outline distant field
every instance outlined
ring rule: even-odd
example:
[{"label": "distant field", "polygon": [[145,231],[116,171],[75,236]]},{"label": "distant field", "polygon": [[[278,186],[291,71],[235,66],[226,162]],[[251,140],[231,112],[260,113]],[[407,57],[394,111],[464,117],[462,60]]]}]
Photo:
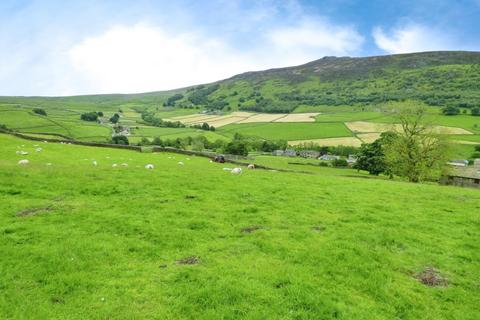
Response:
[{"label": "distant field", "polygon": [[[361,121],[357,121],[353,122],[347,122],[346,125],[351,131],[361,133],[379,132],[394,131],[398,131],[402,130],[401,126],[397,124],[393,124],[376,123]],[[439,134],[456,135],[454,134],[463,135],[468,134],[472,134],[472,133],[462,128],[441,126],[435,126],[432,128],[432,132]]]},{"label": "distant field", "polygon": [[174,121],[179,121],[186,124],[198,124],[207,123],[217,128],[236,123],[237,124],[254,123],[277,122],[283,123],[296,122],[302,123],[305,122],[315,122],[315,117],[319,113],[308,113],[286,114],[274,114],[260,113],[238,112],[239,111],[220,116],[218,115],[208,115],[202,114],[181,116],[179,117],[174,117],[167,120]]},{"label": "distant field", "polygon": [[[33,106],[0,103],[0,123],[18,131],[30,134],[59,134],[83,141],[107,141],[111,138],[112,130],[108,123],[108,118],[122,110],[120,124],[133,128],[129,141],[136,144],[144,137],[150,139],[157,137],[168,139],[203,136],[210,140],[230,140],[236,132],[246,135],[271,140],[279,139],[289,141],[293,145],[305,142],[313,142],[329,146],[338,145],[358,146],[363,142],[370,143],[379,137],[379,133],[394,128],[395,119],[390,115],[380,111],[380,108],[365,108],[342,106],[320,106],[316,109],[319,113],[311,112],[311,107],[300,108],[301,112],[290,114],[273,114],[238,111],[223,115],[208,115],[199,113],[198,109],[184,109],[168,107],[150,107],[150,111],[155,112],[156,117],[173,121],[181,121],[189,125],[207,123],[217,127],[216,133],[189,128],[171,128],[153,127],[142,123],[141,116],[136,110],[143,110],[147,106],[136,103],[123,103],[115,106],[107,105],[104,110],[106,125],[101,125],[80,120],[80,114],[87,111],[102,110],[103,105],[85,105],[75,102],[69,102],[63,107],[55,103],[51,106],[43,100],[42,104],[48,112],[48,117],[38,116],[32,112]],[[475,145],[480,143],[480,117],[462,115],[449,117],[441,115],[439,108],[430,108],[429,121],[436,126],[437,132],[449,135],[452,142],[464,146],[454,148],[455,157],[468,158],[473,153]]]},{"label": "distant field", "polygon": [[232,124],[218,129],[219,133],[229,136],[233,136],[234,133],[238,132],[238,133],[250,136],[256,136],[264,139],[277,140],[290,140],[313,139],[332,137],[338,137],[351,136],[352,134],[343,123],[262,123],[258,124]]}]

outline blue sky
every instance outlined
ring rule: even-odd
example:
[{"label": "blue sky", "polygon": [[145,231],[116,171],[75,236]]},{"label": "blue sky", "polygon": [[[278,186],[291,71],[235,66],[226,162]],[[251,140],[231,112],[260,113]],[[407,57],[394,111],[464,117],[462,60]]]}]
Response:
[{"label": "blue sky", "polygon": [[301,64],[327,55],[344,56],[363,56],[435,50],[480,50],[480,0],[403,0],[397,1],[375,0],[289,0],[283,1],[261,0],[216,0],[208,1],[178,0],[172,1],[134,0],[1,0],[0,8],[0,95],[65,95],[95,93],[124,93],[163,90],[218,80],[246,71]]}]

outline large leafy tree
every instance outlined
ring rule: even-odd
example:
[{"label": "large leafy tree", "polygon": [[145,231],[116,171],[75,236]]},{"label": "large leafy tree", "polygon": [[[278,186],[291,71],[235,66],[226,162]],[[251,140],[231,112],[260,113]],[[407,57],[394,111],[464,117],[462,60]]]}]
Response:
[{"label": "large leafy tree", "polygon": [[421,106],[404,106],[394,111],[396,120],[399,124],[395,138],[388,142],[384,148],[385,158],[387,166],[391,172],[399,176],[404,177],[411,182],[418,182],[424,180],[434,180],[442,173],[449,156],[448,152],[449,148],[446,140],[439,135],[434,133],[431,126],[427,122],[427,111],[425,107]]},{"label": "large leafy tree", "polygon": [[386,162],[384,151],[384,146],[395,138],[396,134],[392,132],[386,132],[381,134],[381,137],[372,143],[368,144],[362,144],[361,148],[357,154],[357,161],[354,166],[355,169],[368,171],[371,175],[378,175],[382,173],[390,174],[389,169]]}]

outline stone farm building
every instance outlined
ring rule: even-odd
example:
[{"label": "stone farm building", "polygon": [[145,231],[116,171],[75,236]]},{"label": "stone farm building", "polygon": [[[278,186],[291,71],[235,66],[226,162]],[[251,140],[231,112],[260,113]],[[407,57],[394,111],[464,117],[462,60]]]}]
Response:
[{"label": "stone farm building", "polygon": [[451,172],[441,178],[440,183],[447,185],[453,185],[465,187],[471,187],[480,188],[480,159],[476,159],[474,165],[470,167],[458,167],[452,168]]},{"label": "stone farm building", "polygon": [[311,150],[303,150],[301,151],[300,152],[300,156],[306,158],[318,158],[320,156],[320,152],[319,151]]}]

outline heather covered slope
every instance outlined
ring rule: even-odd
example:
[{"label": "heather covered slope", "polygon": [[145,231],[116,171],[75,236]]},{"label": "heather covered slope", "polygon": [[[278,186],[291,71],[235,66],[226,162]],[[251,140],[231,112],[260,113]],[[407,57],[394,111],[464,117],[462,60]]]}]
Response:
[{"label": "heather covered slope", "polygon": [[[164,318],[187,319],[235,318],[332,319],[477,319],[479,312],[479,230],[480,194],[476,190],[337,176],[336,171],[313,174],[288,173],[254,170],[236,176],[221,169],[226,165],[214,164],[203,158],[188,158],[175,154],[151,154],[62,144],[40,143],[41,152],[35,152],[35,143],[0,134],[0,212],[0,318],[99,319]],[[27,167],[16,164],[22,157],[31,160]],[[18,156],[16,150],[27,150],[30,155]],[[154,164],[155,170],[145,170],[146,163]],[[97,168],[91,164],[94,158],[98,163]]]}]

